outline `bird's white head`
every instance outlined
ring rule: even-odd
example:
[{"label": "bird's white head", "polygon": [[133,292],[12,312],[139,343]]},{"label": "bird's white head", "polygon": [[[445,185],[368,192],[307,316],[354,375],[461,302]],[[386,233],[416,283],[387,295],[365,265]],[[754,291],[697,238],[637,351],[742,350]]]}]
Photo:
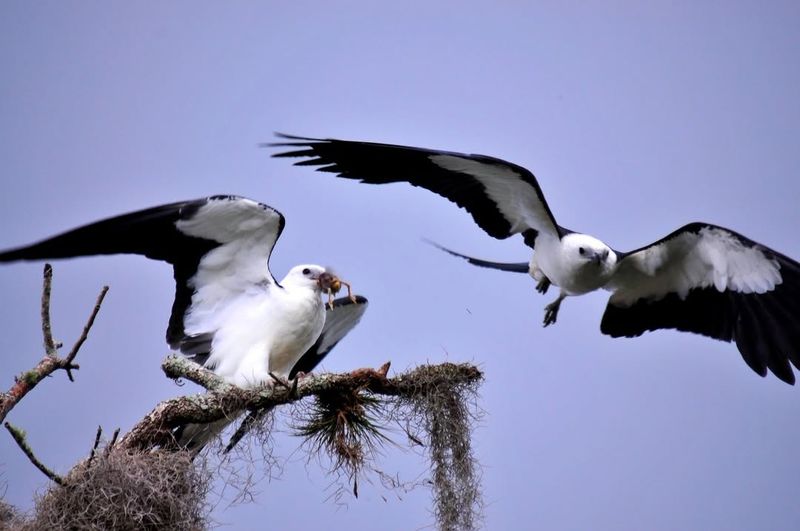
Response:
[{"label": "bird's white head", "polygon": [[594,237],[585,234],[573,233],[562,238],[563,252],[569,263],[589,276],[595,276],[600,281],[607,280],[616,268],[617,256],[606,244]]},{"label": "bird's white head", "polygon": [[329,281],[325,280],[333,276],[322,266],[310,264],[304,264],[293,267],[281,281],[281,285],[295,287],[305,287],[321,291],[327,289],[328,285],[322,286]]},{"label": "bird's white head", "polygon": [[312,289],[318,292],[326,293],[331,296],[337,293],[345,286],[350,290],[349,284],[341,279],[330,270],[318,265],[308,264],[295,266],[291,269],[280,283],[286,287],[302,287]]}]

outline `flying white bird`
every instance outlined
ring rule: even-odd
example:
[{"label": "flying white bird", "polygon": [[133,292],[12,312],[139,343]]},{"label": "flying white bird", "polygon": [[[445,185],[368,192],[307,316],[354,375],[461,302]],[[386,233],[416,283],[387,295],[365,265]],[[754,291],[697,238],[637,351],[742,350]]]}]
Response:
[{"label": "flying white bird", "polygon": [[537,290],[544,294],[551,284],[561,288],[558,297],[545,307],[544,326],[555,323],[561,303],[566,297],[585,294],[601,288],[612,291],[601,324],[601,331],[613,337],[632,337],[658,329],[673,329],[695,333],[727,342],[734,341],[748,366],[764,377],[769,369],[780,379],[793,385],[795,378],[790,363],[800,369],[800,264],[782,254],[726,228],[706,223],[690,223],[654,243],[630,252],[615,251],[597,238],[558,226],[534,175],[523,167],[493,157],[386,144],[277,135],[289,141],[269,145],[291,149],[273,156],[303,158],[297,166],[320,166],[316,169],[372,184],[404,182],[433,191],[467,210],[486,233],[500,240],[521,233],[527,246],[536,250],[528,263],[500,263],[482,260],[443,249],[478,266],[528,273],[538,282]]},{"label": "flying white bird", "polygon": [[[238,196],[215,196],[159,206],[95,222],[28,246],[0,252],[0,262],[62,258],[123,253],[134,253],[173,264],[176,292],[166,336],[168,344],[213,371],[227,381],[241,387],[252,387],[273,382],[271,374],[279,378],[293,377],[299,372],[310,372],[322,359],[358,322],[366,309],[367,301],[362,297],[344,297],[325,305],[320,295],[336,292],[345,283],[324,267],[310,264],[294,266],[279,283],[270,273],[268,263],[272,250],[284,227],[285,221],[281,213],[266,205]],[[226,423],[208,431],[193,444],[201,446]]]}]

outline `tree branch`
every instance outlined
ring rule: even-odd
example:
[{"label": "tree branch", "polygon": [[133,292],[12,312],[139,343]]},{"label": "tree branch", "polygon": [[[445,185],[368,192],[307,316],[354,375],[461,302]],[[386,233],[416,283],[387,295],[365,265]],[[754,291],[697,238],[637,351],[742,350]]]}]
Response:
[{"label": "tree branch", "polygon": [[60,485],[64,485],[64,481],[63,478],[51,470],[40,461],[36,457],[26,440],[26,436],[24,431],[12,425],[8,422],[5,422],[4,425],[15,441],[31,462],[35,466],[45,475],[54,482]]},{"label": "tree branch", "polygon": [[2,422],[14,406],[43,379],[57,370],[61,369],[66,371],[70,381],[74,381],[72,371],[80,368],[74,361],[80,348],[85,341],[97,315],[108,290],[108,286],[103,287],[97,298],[94,308],[85,326],[81,335],[72,348],[67,357],[62,358],[57,355],[57,350],[61,345],[53,341],[50,317],[50,298],[52,278],[52,267],[47,263],[44,268],[44,273],[41,310],[45,355],[34,368],[21,374],[15,378],[15,382],[7,392],[0,394],[0,422]]},{"label": "tree branch", "polygon": [[[387,379],[388,363],[378,370],[366,368],[347,373],[311,375],[301,378],[295,390],[276,385],[247,390],[220,382],[218,377],[209,371],[181,356],[171,355],[162,364],[162,369],[170,378],[185,378],[198,383],[207,382],[214,389],[206,393],[169,399],[160,403],[119,441],[124,448],[141,450],[161,446],[173,446],[172,429],[186,423],[208,423],[225,418],[229,418],[246,410],[257,411],[299,401],[306,397],[315,396],[333,391],[340,392],[368,391],[375,394],[387,396],[396,396],[412,394],[419,389],[419,382],[407,373]],[[477,367],[466,364],[443,363],[429,368],[433,370],[426,374],[425,386],[435,386],[440,383],[450,385],[475,382],[484,376]]]},{"label": "tree branch", "polygon": [[102,426],[99,425],[97,429],[94,444],[91,451],[87,461],[89,463],[91,463],[95,456],[97,450],[100,443],[102,432]]},{"label": "tree branch", "polygon": [[90,331],[98,314],[104,299],[109,289],[109,286],[104,286],[99,293],[92,311],[79,337],[74,344],[66,358],[62,361],[63,368],[66,372],[70,381],[74,381],[71,369],[79,369],[78,365],[72,364],[78,352],[87,339]]},{"label": "tree branch", "polygon": [[214,372],[204,367],[181,356],[170,356],[162,362],[162,369],[168,378],[177,380],[183,378],[199,385],[210,391],[215,391],[226,392],[235,386],[226,382]]},{"label": "tree branch", "polygon": [[57,357],[57,349],[61,346],[56,344],[53,338],[52,333],[50,313],[51,286],[53,273],[51,264],[47,263],[44,265],[43,278],[43,287],[41,301],[41,317],[42,329],[45,351],[46,355],[52,357]]}]

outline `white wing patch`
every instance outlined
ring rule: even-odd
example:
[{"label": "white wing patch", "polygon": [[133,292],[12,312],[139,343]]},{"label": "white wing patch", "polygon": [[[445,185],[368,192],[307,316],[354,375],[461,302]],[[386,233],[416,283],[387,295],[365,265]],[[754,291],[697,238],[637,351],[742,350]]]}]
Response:
[{"label": "white wing patch", "polygon": [[703,227],[697,233],[685,232],[660,243],[637,252],[624,258],[608,287],[614,291],[610,303],[619,306],[630,306],[640,299],[659,300],[674,291],[683,301],[691,289],[714,287],[721,292],[729,290],[741,293],[764,293],[772,290],[782,282],[779,261],[766,255],[760,247],[749,245],[728,231],[713,227]]},{"label": "white wing patch", "polygon": [[486,163],[471,159],[450,155],[437,155],[429,155],[430,160],[439,167],[451,171],[468,174],[480,182],[484,187],[489,198],[496,204],[499,211],[504,216],[511,226],[511,233],[518,233],[531,229],[549,234],[556,235],[557,231],[544,204],[540,200],[536,190],[528,183],[523,180],[519,174],[512,169],[501,165]]},{"label": "white wing patch", "polygon": [[271,224],[274,224],[274,231],[278,230],[281,216],[278,212],[271,208],[252,200],[238,197],[224,198],[211,198],[189,218],[179,220],[176,224],[177,228],[186,235],[213,240],[222,243],[228,242],[240,238],[248,232],[261,231]]},{"label": "white wing patch", "polygon": [[282,217],[277,211],[253,201],[239,198],[233,199],[210,199],[188,219],[176,221],[176,228],[186,235],[220,242],[220,246],[207,253],[199,262],[196,274],[188,282],[194,289],[190,313],[186,316],[185,329],[194,333],[213,331],[205,329],[206,318],[220,312],[227,303],[241,294],[262,291],[266,285],[275,282],[268,268],[269,257],[281,230]]}]

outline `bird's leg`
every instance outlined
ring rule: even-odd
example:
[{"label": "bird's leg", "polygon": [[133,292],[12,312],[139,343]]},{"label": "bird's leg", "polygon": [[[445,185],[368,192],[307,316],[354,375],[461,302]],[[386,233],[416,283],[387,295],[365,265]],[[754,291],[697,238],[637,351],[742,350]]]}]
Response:
[{"label": "bird's leg", "polygon": [[551,284],[550,280],[538,266],[534,258],[529,265],[530,276],[531,275],[533,279],[537,281],[536,291],[542,294],[546,293]]},{"label": "bird's leg", "polygon": [[287,379],[282,378],[278,376],[272,372],[268,372],[269,375],[275,383],[283,387],[289,391],[291,391],[291,386],[288,381]]},{"label": "bird's leg", "polygon": [[562,291],[556,299],[545,307],[544,328],[556,322],[557,317],[561,302],[562,302],[567,295]]},{"label": "bird's leg", "polygon": [[287,379],[282,378],[276,375],[272,372],[268,372],[269,376],[273,379],[274,382],[282,387],[287,390],[287,395],[290,397],[297,397],[297,391],[300,375],[305,376],[305,373],[298,373],[293,380],[290,381]]},{"label": "bird's leg", "polygon": [[299,376],[296,376],[292,381],[288,394],[291,397],[297,397],[297,390],[299,382]]},{"label": "bird's leg", "polygon": [[551,281],[544,275],[541,280],[540,279],[536,286],[536,291],[542,294],[546,294],[546,293],[551,285]]}]

